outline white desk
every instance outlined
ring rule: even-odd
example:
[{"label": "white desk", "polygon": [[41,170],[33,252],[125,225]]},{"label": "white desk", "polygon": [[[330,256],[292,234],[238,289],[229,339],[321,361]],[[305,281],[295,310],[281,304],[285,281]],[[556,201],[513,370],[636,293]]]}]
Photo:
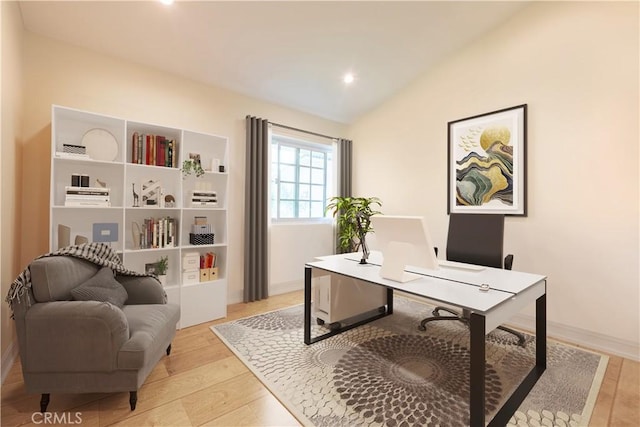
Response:
[{"label": "white desk", "polygon": [[[304,341],[308,345],[393,313],[393,291],[398,290],[421,297],[470,310],[470,414],[471,426],[485,426],[485,335],[530,303],[536,301],[536,364],[530,372],[490,422],[489,426],[502,426],[506,424],[546,368],[546,276],[487,267],[479,271],[470,271],[452,268],[441,268],[435,271],[409,267],[407,271],[417,273],[424,277],[405,283],[380,278],[380,256],[373,253],[370,264],[360,265],[353,256],[345,255],[327,256],[305,265],[305,302]],[[387,288],[387,302],[385,311],[341,328],[319,336],[311,337],[311,291],[313,275],[320,276],[329,273],[338,274]],[[478,287],[483,284],[489,284],[491,290],[483,292]]]}]

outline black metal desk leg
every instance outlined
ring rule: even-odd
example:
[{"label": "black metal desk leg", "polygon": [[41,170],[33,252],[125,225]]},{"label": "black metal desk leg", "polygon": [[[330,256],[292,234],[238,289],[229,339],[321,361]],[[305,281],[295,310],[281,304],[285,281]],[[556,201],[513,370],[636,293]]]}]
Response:
[{"label": "black metal desk leg", "polygon": [[484,316],[472,312],[470,315],[470,427],[485,427],[485,369],[486,365],[485,354],[485,333],[486,325]]},{"label": "black metal desk leg", "polygon": [[311,344],[311,296],[312,288],[311,290],[312,268],[305,265],[305,277],[304,300],[304,341],[307,345]]},{"label": "black metal desk leg", "polygon": [[389,288],[387,288],[387,314],[392,314],[393,312],[393,289]]},{"label": "black metal desk leg", "polygon": [[539,297],[536,301],[536,367],[541,369],[540,375],[546,368],[547,364],[546,354],[547,356],[547,341],[546,308],[546,289],[545,294]]}]

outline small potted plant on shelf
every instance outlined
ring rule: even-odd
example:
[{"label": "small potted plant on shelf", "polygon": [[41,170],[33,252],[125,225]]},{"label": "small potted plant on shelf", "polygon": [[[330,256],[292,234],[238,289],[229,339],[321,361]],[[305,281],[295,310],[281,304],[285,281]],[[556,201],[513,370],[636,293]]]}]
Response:
[{"label": "small potted plant on shelf", "polygon": [[341,197],[337,196],[331,198],[329,203],[326,208],[327,212],[331,211],[334,217],[337,217],[338,233],[338,243],[337,252],[342,253],[356,252],[362,249],[363,253],[361,263],[366,265],[369,252],[365,238],[367,233],[373,231],[370,221],[371,216],[381,213],[373,209],[374,205],[381,206],[381,201],[376,197]]},{"label": "small potted plant on shelf", "polygon": [[158,279],[163,286],[166,285],[167,272],[168,268],[168,256],[164,256],[159,259],[156,264],[156,273],[158,277]]},{"label": "small potted plant on shelf", "polygon": [[187,177],[193,173],[197,177],[202,176],[205,172],[200,163],[197,159],[190,158],[183,161],[182,168],[183,178]]}]

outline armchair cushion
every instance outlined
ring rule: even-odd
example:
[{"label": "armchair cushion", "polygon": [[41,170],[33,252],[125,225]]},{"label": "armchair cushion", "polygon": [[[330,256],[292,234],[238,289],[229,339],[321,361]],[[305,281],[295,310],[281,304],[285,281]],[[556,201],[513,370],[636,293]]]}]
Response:
[{"label": "armchair cushion", "polygon": [[151,304],[165,304],[167,301],[167,296],[161,283],[154,277],[144,277],[132,276],[116,275],[116,280],[127,290],[128,297],[125,305]]},{"label": "armchair cushion", "polygon": [[115,278],[112,270],[108,267],[102,267],[95,275],[77,287],[70,291],[75,300],[82,301],[93,301],[108,302],[122,309],[128,297],[127,291]]},{"label": "armchair cushion", "polygon": [[35,302],[42,302],[71,300],[72,298],[70,291],[87,280],[94,276],[100,268],[94,264],[86,260],[65,256],[51,256],[34,260],[30,265],[30,272],[33,294]]}]

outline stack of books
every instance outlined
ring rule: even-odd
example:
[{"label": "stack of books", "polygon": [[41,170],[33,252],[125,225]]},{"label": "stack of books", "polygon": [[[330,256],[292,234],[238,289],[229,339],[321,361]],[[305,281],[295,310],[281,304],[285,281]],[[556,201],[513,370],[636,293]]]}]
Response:
[{"label": "stack of books", "polygon": [[65,188],[65,206],[70,206],[77,207],[81,206],[104,207],[111,207],[110,198],[110,188],[96,187],[89,187],[67,186]]},{"label": "stack of books", "polygon": [[197,190],[192,190],[191,195],[191,207],[201,207],[205,208],[216,207],[218,206],[217,197],[217,191]]}]

